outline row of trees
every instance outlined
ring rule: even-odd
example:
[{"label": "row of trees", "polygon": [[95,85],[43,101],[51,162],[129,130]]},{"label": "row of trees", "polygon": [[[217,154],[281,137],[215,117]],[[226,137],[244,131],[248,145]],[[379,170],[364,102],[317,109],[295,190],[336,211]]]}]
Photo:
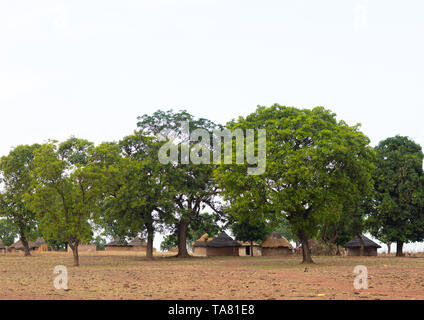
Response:
[{"label": "row of trees", "polygon": [[[196,239],[205,231],[212,235],[220,231],[217,222],[230,223],[238,240],[251,241],[261,240],[269,230],[279,228],[303,245],[303,262],[312,263],[312,258],[308,249],[308,239],[319,237],[325,242],[341,245],[351,237],[367,230],[384,242],[397,242],[400,255],[403,243],[422,240],[424,235],[423,154],[420,146],[407,138],[398,136],[381,142],[375,149],[369,145],[370,141],[356,126],[348,126],[345,122],[336,120],[335,114],[321,107],[310,110],[275,105],[270,107],[258,107],[254,113],[229,122],[225,127],[231,130],[265,129],[267,133],[266,148],[266,171],[261,175],[248,175],[249,163],[217,164],[202,163],[194,164],[183,160],[183,151],[179,153],[179,161],[162,164],[157,157],[161,149],[167,141],[159,138],[185,140],[180,121],[189,121],[189,130],[206,129],[212,140],[215,130],[224,128],[204,118],[196,118],[187,112],[160,111],[139,117],[136,131],[118,142],[106,142],[97,146],[86,140],[73,137],[64,142],[51,141],[41,144],[18,146],[0,160],[0,170],[3,189],[0,195],[0,215],[13,225],[25,248],[25,254],[29,255],[28,236],[36,231],[43,235],[48,242],[67,243],[74,253],[74,265],[79,265],[78,245],[91,240],[96,229],[103,229],[104,234],[124,238],[141,234],[147,238],[147,258],[153,257],[153,240],[155,232],[171,232],[163,244],[163,248],[178,245],[178,257],[188,257],[187,242]],[[187,140],[189,151],[205,158],[204,149],[197,146],[200,141]],[[184,147],[180,144],[174,146],[179,151]],[[233,147],[233,160],[237,156]]]}]

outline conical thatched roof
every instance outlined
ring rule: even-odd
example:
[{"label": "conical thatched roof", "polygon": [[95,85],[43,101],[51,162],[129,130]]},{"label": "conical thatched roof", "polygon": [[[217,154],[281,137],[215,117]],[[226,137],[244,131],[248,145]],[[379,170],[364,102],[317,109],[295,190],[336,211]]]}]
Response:
[{"label": "conical thatched roof", "polygon": [[[345,248],[360,248],[361,246],[360,240],[359,235],[344,245]],[[376,248],[381,248],[381,246],[376,243],[363,235],[360,236],[361,237],[364,243],[364,247],[367,248],[373,247]]]},{"label": "conical thatched roof", "polygon": [[223,231],[220,235],[211,241],[207,242],[206,245],[208,247],[239,247],[241,246],[238,242],[234,240],[228,235],[224,232]]},{"label": "conical thatched roof", "polygon": [[146,246],[146,245],[145,241],[138,236],[133,239],[133,240],[128,243],[129,246]]},{"label": "conical thatched roof", "polygon": [[46,244],[46,243],[43,238],[39,237],[41,238],[39,238],[34,242],[34,246],[35,244],[38,248],[39,247],[44,244]]},{"label": "conical thatched roof", "polygon": [[[16,250],[24,250],[24,247],[21,240],[18,240],[18,241],[11,245],[10,247],[15,249]],[[34,242],[28,241],[29,250],[30,249],[38,248],[38,247]]]},{"label": "conical thatched roof", "polygon": [[5,247],[3,242],[0,238],[0,249],[5,249]]},{"label": "conical thatched roof", "polygon": [[209,237],[210,236],[206,233],[202,235],[197,241],[193,242],[193,246],[198,247],[202,246],[206,246],[207,243],[213,240],[213,238]]},{"label": "conical thatched roof", "polygon": [[285,247],[289,249],[293,249],[293,248],[289,241],[284,237],[275,232],[272,232],[265,240],[262,244],[261,246],[264,248],[272,248]]},{"label": "conical thatched roof", "polygon": [[106,244],[105,246],[109,246],[122,247],[129,246],[125,243],[122,243],[119,237],[114,237],[116,238],[112,241]]}]

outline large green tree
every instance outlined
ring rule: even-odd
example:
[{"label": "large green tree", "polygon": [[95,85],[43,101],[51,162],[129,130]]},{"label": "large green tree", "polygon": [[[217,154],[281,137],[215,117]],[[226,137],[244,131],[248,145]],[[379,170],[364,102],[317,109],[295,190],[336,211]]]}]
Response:
[{"label": "large green tree", "polygon": [[116,153],[107,161],[108,165],[104,167],[104,173],[106,187],[103,204],[103,223],[112,235],[123,238],[145,233],[147,240],[147,250],[146,255],[149,259],[153,258],[153,249],[154,233],[163,224],[172,218],[172,196],[165,174],[166,168],[158,160],[158,151],[161,144],[150,137],[146,137],[140,130],[122,139],[114,150],[110,146],[102,151],[98,149],[97,153]]},{"label": "large green tree", "polygon": [[242,164],[222,165],[217,168],[216,175],[224,197],[232,206],[241,210],[251,210],[257,215],[263,215],[271,219],[285,217],[303,245],[303,263],[313,263],[309,248],[308,239],[315,237],[319,229],[319,225],[325,217],[337,216],[347,202],[355,209],[364,193],[368,192],[372,184],[371,174],[372,166],[372,149],[369,145],[369,139],[359,131],[359,126],[350,127],[345,122],[336,120],[335,114],[321,107],[310,110],[274,105],[270,107],[258,107],[256,111],[245,118],[241,117],[226,126],[230,129],[266,129],[266,171],[260,175],[248,175],[249,163]]},{"label": "large green tree", "polygon": [[30,256],[28,244],[28,235],[35,229],[37,224],[35,211],[30,208],[26,199],[26,195],[32,193],[31,186],[31,172],[34,168],[34,152],[40,146],[35,144],[33,145],[20,145],[13,149],[7,156],[3,156],[0,160],[0,169],[1,181],[4,185],[4,189],[0,196],[0,216],[5,217],[14,224],[24,247],[25,256]]},{"label": "large green tree", "polygon": [[[201,145],[207,146],[211,144],[213,134],[213,130],[220,127],[207,119],[194,117],[186,111],[175,112],[171,111],[157,111],[152,116],[146,115],[139,117],[138,127],[146,135],[158,138],[162,135],[162,138],[169,142],[176,141],[181,143],[170,146],[172,150],[175,145],[178,153],[178,161],[170,161],[167,167],[167,180],[173,190],[174,216],[174,224],[178,237],[178,257],[184,258],[189,256],[187,249],[187,233],[191,222],[196,219],[203,210],[208,206],[216,213],[221,214],[222,212],[217,198],[218,194],[218,189],[213,178],[213,172],[214,166],[211,162],[211,155],[206,152],[202,153],[197,147]],[[181,122],[188,121],[187,129],[191,132],[197,129],[205,129],[208,133],[208,137],[204,137],[200,140],[193,141],[185,132]],[[199,155],[206,162],[193,163],[193,156],[199,158]],[[191,159],[187,158],[190,154]]]},{"label": "large green tree", "polygon": [[232,233],[234,234],[236,240],[241,241],[250,242],[251,246],[250,255],[252,256],[254,255],[253,250],[253,242],[262,242],[271,231],[271,226],[264,221],[256,220],[251,220],[247,218],[245,219],[234,222],[231,226]]},{"label": "large green tree", "polygon": [[44,144],[35,151],[34,168],[32,178],[32,184],[35,192],[30,196],[32,210],[37,211],[40,222],[40,226],[44,236],[48,239],[53,239],[59,242],[66,242],[72,250],[74,258],[74,265],[79,266],[78,246],[83,243],[88,243],[92,237],[92,226],[90,222],[97,208],[99,189],[99,176],[92,166],[91,152],[94,144],[86,140],[72,137],[66,141],[59,144],[54,141]]},{"label": "large green tree", "polygon": [[421,146],[416,143],[407,137],[400,136],[396,136],[381,141],[376,148],[377,156],[375,175],[375,201],[367,221],[371,232],[375,237],[385,242],[397,242],[397,256],[402,256],[403,244],[409,242],[420,241],[424,240],[424,190],[423,161],[424,157]]}]

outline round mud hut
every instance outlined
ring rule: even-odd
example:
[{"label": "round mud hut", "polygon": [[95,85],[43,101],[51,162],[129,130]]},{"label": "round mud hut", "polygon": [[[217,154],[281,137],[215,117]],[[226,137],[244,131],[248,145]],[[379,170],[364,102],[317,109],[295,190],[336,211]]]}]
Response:
[{"label": "round mud hut", "polygon": [[46,252],[51,251],[51,249],[48,245],[44,240],[44,239],[40,237],[34,243],[37,247],[37,251],[40,252]]},{"label": "round mud hut", "polygon": [[199,239],[193,243],[193,255],[196,256],[207,256],[207,251],[206,247],[207,243],[213,240],[212,236],[211,238],[207,233],[204,233]]},{"label": "round mud hut", "polygon": [[258,243],[254,242],[252,243],[239,241],[239,242],[241,246],[239,250],[239,255],[242,256],[261,256],[262,254],[261,247]]},{"label": "round mud hut", "polygon": [[145,241],[138,236],[133,239],[133,240],[128,243],[128,247],[129,245],[131,249],[129,250],[134,251],[147,251],[147,245]]},{"label": "round mud hut", "polygon": [[262,244],[262,256],[287,256],[292,255],[293,252],[293,248],[289,241],[284,237],[275,232],[272,232],[264,241]]},{"label": "round mud hut", "polygon": [[219,236],[212,240],[206,243],[206,256],[210,257],[213,256],[239,256],[239,249],[241,245],[224,232],[222,232]]},{"label": "round mud hut", "polygon": [[[19,240],[13,244],[9,247],[11,250],[11,252],[24,251],[24,247],[21,240]],[[28,246],[30,251],[34,251],[38,248],[37,246],[34,242],[28,241]]]},{"label": "round mud hut", "polygon": [[366,256],[378,256],[377,249],[382,247],[376,243],[363,235],[360,235],[351,240],[343,246],[346,248],[346,255],[349,256],[360,256],[361,244],[360,238],[362,238],[364,249],[363,255]]},{"label": "round mud hut", "polygon": [[121,241],[119,237],[117,237],[112,241],[110,242],[105,245],[105,250],[108,251],[130,251],[132,248],[132,246],[129,246],[125,241]]}]

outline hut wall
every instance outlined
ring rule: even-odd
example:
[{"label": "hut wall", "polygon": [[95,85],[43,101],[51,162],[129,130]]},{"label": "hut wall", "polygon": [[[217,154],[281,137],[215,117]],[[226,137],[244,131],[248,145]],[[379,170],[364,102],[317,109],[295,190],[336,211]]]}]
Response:
[{"label": "hut wall", "polygon": [[105,251],[128,251],[132,250],[132,247],[128,246],[105,246]]},{"label": "hut wall", "polygon": [[[249,247],[249,253],[250,251],[250,246],[243,246],[239,248],[239,255],[242,256],[250,256],[250,254],[247,254],[247,247]],[[256,256],[261,256],[262,254],[261,247],[257,246],[253,246],[253,255]]]},{"label": "hut wall", "polygon": [[44,244],[40,245],[37,249],[38,252],[47,252],[49,251],[49,247],[48,244]]},{"label": "hut wall", "polygon": [[193,246],[193,255],[196,256],[206,256],[207,254],[206,247],[195,246],[194,248]]},{"label": "hut wall", "polygon": [[268,248],[267,246],[266,248],[262,248],[262,256],[288,256],[292,254],[292,250],[286,247]]},{"label": "hut wall", "polygon": [[145,246],[132,246],[130,250],[131,251],[144,252],[142,251],[146,252],[147,251],[147,247]]},{"label": "hut wall", "polygon": [[[78,251],[79,253],[84,252],[95,252],[97,251],[97,247],[96,244],[86,244],[82,245],[79,245],[78,247]],[[69,245],[68,248],[68,253],[72,253],[72,250]]]},{"label": "hut wall", "polygon": [[[369,248],[364,248],[364,256],[377,256],[377,248],[373,247]],[[347,256],[360,256],[360,248],[347,248]]]},{"label": "hut wall", "polygon": [[239,256],[239,247],[207,247],[206,250],[206,255],[209,256]]}]

